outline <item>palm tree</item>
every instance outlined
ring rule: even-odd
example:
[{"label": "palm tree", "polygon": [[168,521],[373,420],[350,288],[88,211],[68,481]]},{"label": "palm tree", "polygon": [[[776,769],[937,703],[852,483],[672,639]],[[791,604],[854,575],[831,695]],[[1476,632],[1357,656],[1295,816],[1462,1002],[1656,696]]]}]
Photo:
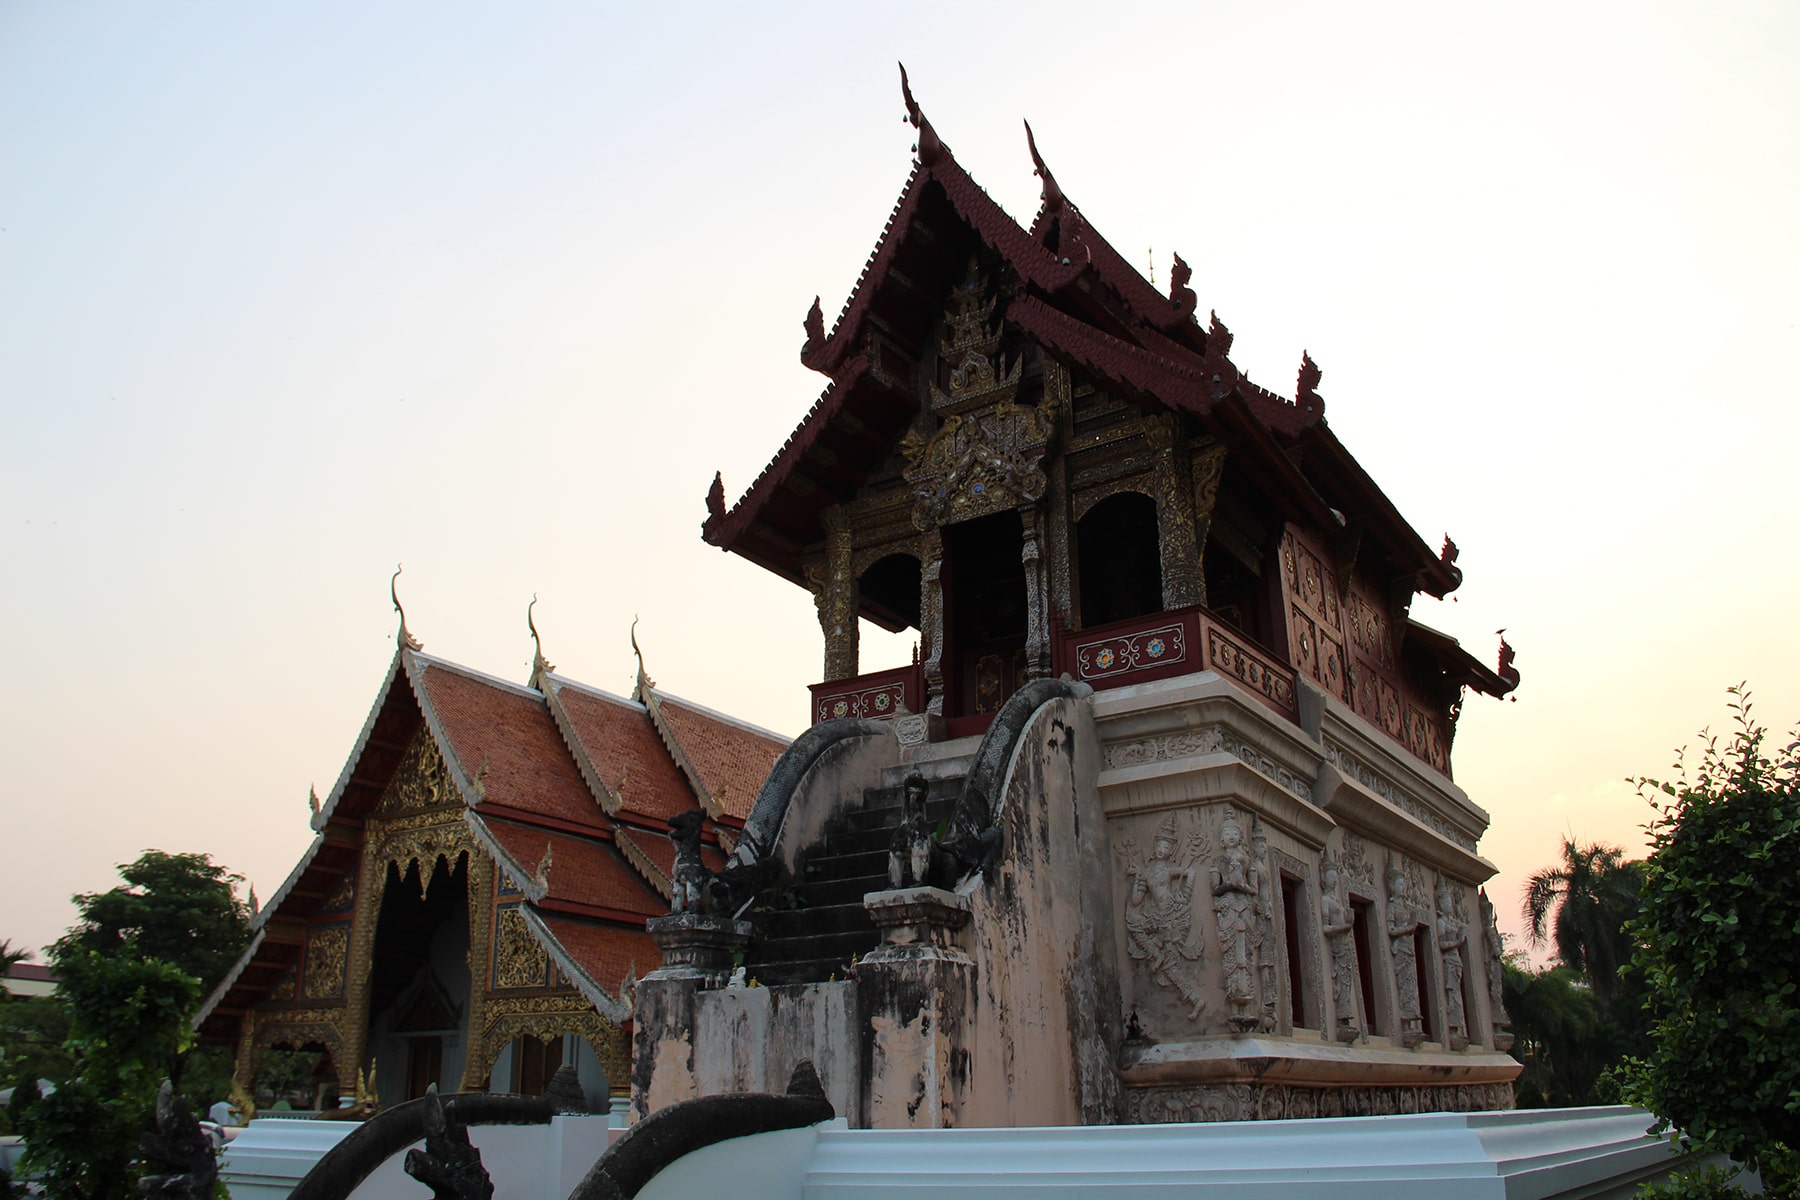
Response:
[{"label": "palm tree", "polygon": [[1521,909],[1533,948],[1550,941],[1560,962],[1581,974],[1604,1004],[1611,1000],[1620,967],[1629,962],[1633,950],[1624,926],[1637,912],[1643,864],[1624,861],[1621,848],[1594,842],[1580,847],[1573,838],[1564,837],[1561,864],[1534,873],[1525,884]]},{"label": "palm tree", "polygon": [[[14,966],[31,958],[33,953],[28,949],[13,950],[9,939],[0,939],[0,981],[9,977]],[[0,983],[0,1003],[10,998],[10,990]]]}]

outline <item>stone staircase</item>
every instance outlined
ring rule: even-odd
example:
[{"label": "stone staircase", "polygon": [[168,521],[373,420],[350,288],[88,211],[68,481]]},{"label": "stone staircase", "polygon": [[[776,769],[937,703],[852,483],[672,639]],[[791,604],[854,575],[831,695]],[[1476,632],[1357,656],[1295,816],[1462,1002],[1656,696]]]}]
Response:
[{"label": "stone staircase", "polygon": [[[888,850],[900,821],[904,774],[884,785],[865,790],[861,806],[838,813],[827,826],[824,838],[801,855],[797,876],[787,892],[764,896],[764,903],[746,915],[754,922],[757,932],[747,949],[744,964],[747,976],[765,987],[843,979],[852,960],[873,950],[880,937],[862,902],[865,894],[888,889]],[[941,768],[927,772],[927,819],[934,828],[949,820],[963,781],[961,774],[945,774]]]}]

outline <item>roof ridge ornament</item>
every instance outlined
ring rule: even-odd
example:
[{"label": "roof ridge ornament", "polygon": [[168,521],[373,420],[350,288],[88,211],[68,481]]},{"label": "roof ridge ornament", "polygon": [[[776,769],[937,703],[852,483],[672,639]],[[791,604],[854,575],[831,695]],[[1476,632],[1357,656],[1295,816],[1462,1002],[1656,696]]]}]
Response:
[{"label": "roof ridge ornament", "polygon": [[1034,134],[1027,119],[1024,124],[1030,154],[1034,164],[1034,174],[1041,178],[1042,182],[1041,200],[1047,213],[1059,211],[1065,206],[1066,198],[1040,154],[1035,144]]},{"label": "roof ridge ornament", "polygon": [[1313,420],[1323,416],[1325,402],[1316,390],[1323,373],[1307,352],[1303,350],[1302,363],[1298,373],[1295,405]]},{"label": "roof ridge ornament", "polygon": [[803,321],[803,326],[806,337],[800,352],[800,358],[803,365],[813,367],[816,355],[823,349],[825,338],[821,300],[820,295],[815,295],[812,305]]},{"label": "roof ridge ornament", "polygon": [[1228,355],[1235,337],[1226,325],[1219,318],[1215,309],[1210,313],[1211,322],[1207,338],[1207,350],[1209,354],[1215,354],[1222,358]]},{"label": "roof ridge ornament", "polygon": [[655,687],[655,681],[647,674],[642,653],[634,633],[639,619],[635,614],[630,631],[630,643],[637,661],[637,675],[632,696],[633,700],[642,703],[648,703],[648,692]]},{"label": "roof ridge ornament", "polygon": [[1192,269],[1178,253],[1172,251],[1172,262],[1169,274],[1169,299],[1182,313],[1184,317],[1191,317],[1197,309],[1197,295],[1188,285],[1192,275]]},{"label": "roof ridge ornament", "polygon": [[949,149],[944,145],[911,93],[906,70],[902,62],[900,68],[903,96],[907,112],[905,120],[918,130],[918,140],[914,147],[921,165],[930,168],[949,153]]},{"label": "roof ridge ornament", "polygon": [[[1497,669],[1496,673],[1507,685],[1502,695],[1515,691],[1521,680],[1520,673],[1514,664],[1516,653],[1504,637],[1505,626],[1495,632],[1500,638]],[[1517,697],[1512,697],[1515,703]]]},{"label": "roof ridge ornament", "polygon": [[404,610],[397,596],[397,580],[403,570],[403,565],[397,563],[396,570],[390,580],[390,594],[394,608],[399,616],[398,642],[407,649],[420,652],[424,647],[408,630]]},{"label": "roof ridge ornament", "polygon": [[535,625],[532,611],[538,601],[538,595],[534,593],[527,611],[528,628],[534,643],[534,656],[528,686],[543,691],[542,677],[555,672],[555,666],[546,659],[542,652],[541,637]]}]

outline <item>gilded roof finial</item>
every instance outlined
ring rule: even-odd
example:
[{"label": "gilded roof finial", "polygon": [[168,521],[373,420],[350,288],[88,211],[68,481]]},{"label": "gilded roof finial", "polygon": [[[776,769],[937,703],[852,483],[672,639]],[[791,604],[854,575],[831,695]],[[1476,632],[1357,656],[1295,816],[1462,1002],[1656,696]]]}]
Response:
[{"label": "gilded roof finial", "polygon": [[309,786],[309,802],[313,818],[317,819],[321,812],[321,802],[316,791],[316,786]]},{"label": "gilded roof finial", "polygon": [[635,636],[635,629],[639,619],[635,614],[630,631],[630,642],[638,664],[637,677],[632,698],[637,701],[644,702],[648,691],[655,687],[655,681],[647,674],[642,653]]},{"label": "gilded roof finial", "polygon": [[396,570],[390,580],[390,595],[395,609],[399,616],[399,628],[397,636],[400,643],[408,649],[416,651],[422,650],[422,645],[408,630],[403,608],[398,599],[396,582],[403,569],[402,564],[397,564]]},{"label": "gilded roof finial", "polygon": [[527,611],[528,628],[534,642],[534,657],[528,686],[542,690],[541,680],[543,675],[553,673],[556,667],[543,656],[540,636],[535,624],[532,611],[538,601],[537,593],[534,593]]},{"label": "gilded roof finial", "polygon": [[547,891],[548,887],[549,872],[553,864],[553,844],[548,840],[544,854],[537,865],[532,878],[534,885],[541,891]]},{"label": "gilded roof finial", "polygon": [[1027,137],[1029,151],[1034,164],[1034,174],[1038,175],[1042,181],[1041,201],[1047,211],[1061,210],[1066,198],[1038,151],[1029,122],[1025,120],[1024,124]]},{"label": "gilded roof finial", "polygon": [[929,168],[948,152],[912,95],[904,64],[900,63],[900,69],[904,102],[907,109],[906,120],[918,130],[918,141],[915,147],[921,165]]}]

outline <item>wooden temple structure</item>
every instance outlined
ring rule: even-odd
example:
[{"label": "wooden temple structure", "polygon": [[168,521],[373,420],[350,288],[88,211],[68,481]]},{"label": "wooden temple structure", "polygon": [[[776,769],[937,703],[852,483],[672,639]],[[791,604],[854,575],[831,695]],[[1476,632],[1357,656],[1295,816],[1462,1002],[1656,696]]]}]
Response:
[{"label": "wooden temple structure", "polygon": [[636,978],[660,961],[644,922],[669,908],[676,850],[668,835],[673,821],[699,820],[707,861],[720,864],[785,739],[663,692],[641,669],[631,697],[617,697],[560,676],[539,652],[527,684],[510,683],[424,653],[401,619],[396,653],[336,785],[323,801],[313,794],[313,843],[276,894],[256,913],[252,944],[202,1008],[199,1036],[236,1046],[234,1081],[248,1092],[262,1055],[271,1048],[321,1052],[314,1090],[325,1108],[350,1095],[369,1108],[419,1097],[426,1089],[542,1092],[558,1065],[573,1065],[592,1104],[626,1092],[630,1071],[631,994]]},{"label": "wooden temple structure", "polygon": [[[651,924],[666,964],[640,984],[635,1096],[639,1113],[709,1092],[777,1087],[797,1058],[809,1059],[852,1126],[1086,1124],[1510,1107],[1515,1063],[1499,988],[1499,941],[1481,885],[1495,870],[1477,851],[1488,817],[1453,783],[1450,748],[1466,694],[1507,695],[1520,681],[1504,641],[1493,669],[1409,614],[1415,595],[1444,596],[1462,583],[1454,543],[1426,544],[1328,426],[1317,364],[1303,354],[1291,397],[1252,384],[1230,359],[1232,335],[1215,314],[1202,322],[1188,266],[1176,255],[1166,293],[1138,274],[1063,191],[1025,129],[1042,201],[1028,226],[1013,221],[967,173],[915,102],[901,75],[917,160],[866,266],[829,332],[818,300],[806,318],[801,362],[825,376],[823,393],[735,505],[714,476],[703,536],[810,591],[825,643],[814,721],[765,786],[731,862],[737,879],[759,870],[782,881],[779,903],[727,889],[733,914],[684,912]],[[919,634],[917,661],[895,670],[859,671],[857,621]],[[738,960],[765,989],[732,987],[723,971]]]}]

